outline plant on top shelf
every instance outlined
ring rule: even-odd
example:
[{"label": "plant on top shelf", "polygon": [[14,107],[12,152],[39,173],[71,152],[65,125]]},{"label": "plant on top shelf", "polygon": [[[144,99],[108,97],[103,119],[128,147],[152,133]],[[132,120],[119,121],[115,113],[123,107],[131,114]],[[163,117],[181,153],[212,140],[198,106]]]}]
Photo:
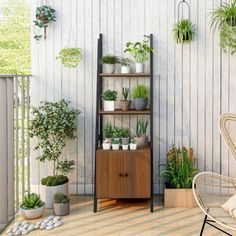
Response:
[{"label": "plant on top shelf", "polygon": [[129,140],[131,133],[130,129],[128,128],[122,128],[121,131],[121,137],[122,145],[128,145],[129,144]]},{"label": "plant on top shelf", "polygon": [[130,92],[129,88],[125,87],[124,88],[123,86],[122,91],[123,100],[120,101],[121,109],[124,111],[128,111],[130,108],[131,101],[129,100],[128,99],[129,94]]},{"label": "plant on top shelf", "polygon": [[[48,208],[52,208],[53,198],[53,191],[58,188],[60,191],[64,191],[65,194],[68,194],[68,179],[67,174],[73,171],[74,167],[74,161],[60,160],[63,150],[68,140],[76,138],[77,124],[77,118],[80,113],[79,109],[69,108],[69,102],[62,99],[57,102],[41,102],[40,106],[32,109],[33,118],[30,125],[29,130],[31,138],[37,137],[37,144],[35,150],[41,149],[42,153],[37,159],[42,162],[48,161],[53,163],[52,170],[53,175],[42,179],[41,183],[44,187],[41,188],[41,195],[44,201],[47,197],[46,206]],[[46,197],[46,194],[51,195]]]},{"label": "plant on top shelf", "polygon": [[226,2],[221,5],[223,6],[220,6],[210,12],[211,19],[210,25],[212,29],[213,26],[215,30],[217,27],[220,32],[220,44],[224,51],[233,54],[236,52],[236,0],[230,0],[228,3]]},{"label": "plant on top shelf", "polygon": [[103,134],[105,139],[103,141],[103,149],[106,150],[110,150],[112,138],[113,136],[113,130],[112,126],[110,122],[107,122],[104,128],[103,129]]},{"label": "plant on top shelf", "polygon": [[131,69],[130,70],[130,66],[133,62],[131,59],[127,58],[121,58],[119,62],[121,65],[121,73],[130,73]]},{"label": "plant on top shelf", "polygon": [[130,150],[136,150],[137,148],[137,142],[135,138],[133,137],[130,142]]},{"label": "plant on top shelf", "polygon": [[104,73],[108,73],[110,74],[115,72],[116,64],[117,63],[119,63],[119,59],[118,57],[114,55],[109,54],[107,55],[102,57],[101,60],[101,64],[103,64],[103,71]]},{"label": "plant on top shelf", "polygon": [[135,109],[138,110],[145,110],[147,108],[148,102],[149,91],[148,87],[142,84],[141,85],[137,85],[137,86],[133,88],[132,92],[132,96],[134,100],[133,99]]},{"label": "plant on top shelf", "polygon": [[117,98],[117,94],[118,94],[116,91],[106,90],[104,91],[103,91],[101,96],[102,96],[103,99],[104,111],[114,111],[115,109],[115,102]]},{"label": "plant on top shelf", "polygon": [[126,52],[131,54],[134,58],[136,63],[136,73],[143,73],[144,71],[144,63],[149,60],[151,50],[152,52],[153,50],[154,49],[150,47],[150,36],[144,35],[144,37],[143,41],[139,42],[134,42],[136,43],[131,42],[127,42],[126,45],[126,49],[124,50],[125,54]]},{"label": "plant on top shelf", "polygon": [[61,60],[61,64],[68,68],[76,68],[81,60],[82,60],[83,56],[82,51],[80,48],[65,48],[61,50],[59,54],[56,58]]},{"label": "plant on top shelf", "polygon": [[174,37],[176,41],[177,45],[179,43],[190,43],[194,38],[196,32],[195,25],[194,25],[187,19],[182,19],[175,23],[173,29]]},{"label": "plant on top shelf", "polygon": [[66,195],[64,193],[58,192],[59,193],[55,193],[54,198],[53,211],[54,209],[54,215],[60,216],[64,216],[69,214],[70,210],[70,198]]},{"label": "plant on top shelf", "polygon": [[144,121],[143,119],[139,119],[137,122],[136,127],[136,137],[135,137],[137,144],[138,147],[141,148],[146,147],[148,144],[148,136],[146,134],[148,125],[148,121]]},{"label": "plant on top shelf", "polygon": [[[46,29],[51,21],[56,21],[56,11],[52,8],[50,6],[42,5],[44,6],[37,7],[36,10],[36,20],[33,21],[35,25],[41,29],[43,28],[44,30],[44,39],[46,39]],[[42,37],[42,35],[38,33],[37,35],[36,33],[34,38],[37,40],[40,40]]]}]

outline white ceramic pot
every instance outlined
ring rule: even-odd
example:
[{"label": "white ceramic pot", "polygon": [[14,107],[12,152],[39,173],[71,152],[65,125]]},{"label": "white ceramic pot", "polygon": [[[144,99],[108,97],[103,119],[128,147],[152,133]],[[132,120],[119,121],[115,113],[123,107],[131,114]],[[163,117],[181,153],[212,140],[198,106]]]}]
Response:
[{"label": "white ceramic pot", "polygon": [[104,109],[104,111],[114,111],[115,109],[115,101],[103,101]]},{"label": "white ceramic pot", "polygon": [[130,150],[136,150],[137,148],[137,144],[134,144],[130,143]]},{"label": "white ceramic pot", "polygon": [[24,218],[29,219],[29,220],[36,219],[42,216],[44,212],[45,208],[45,203],[42,207],[34,209],[27,209],[29,210],[23,209],[20,207],[20,211]]},{"label": "white ceramic pot", "polygon": [[103,143],[103,150],[110,150],[111,146],[111,144],[109,143]]},{"label": "white ceramic pot", "polygon": [[130,73],[130,66],[121,66],[121,73],[127,74],[125,73]]},{"label": "white ceramic pot", "polygon": [[103,73],[107,73],[112,74],[115,72],[116,65],[114,64],[103,64]]},{"label": "white ceramic pot", "polygon": [[127,143],[126,145],[122,145],[122,149],[124,150],[128,150],[129,145]]},{"label": "white ceramic pot", "polygon": [[119,144],[112,144],[112,149],[115,150],[119,150]]},{"label": "white ceramic pot", "polygon": [[136,63],[136,73],[144,73],[144,63]]},{"label": "white ceramic pot", "polygon": [[52,186],[40,185],[40,196],[42,200],[46,203],[46,208],[53,208],[54,197],[55,193],[59,193],[58,192],[62,193],[66,195],[69,195],[68,191],[68,187],[69,183],[68,182],[62,185],[54,186]]}]

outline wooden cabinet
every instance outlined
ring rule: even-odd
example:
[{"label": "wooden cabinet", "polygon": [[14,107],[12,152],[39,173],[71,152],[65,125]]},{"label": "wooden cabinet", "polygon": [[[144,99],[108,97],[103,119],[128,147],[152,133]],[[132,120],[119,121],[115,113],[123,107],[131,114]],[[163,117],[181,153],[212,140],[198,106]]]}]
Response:
[{"label": "wooden cabinet", "polygon": [[97,150],[97,157],[96,174],[97,188],[96,190],[98,199],[107,198],[150,198],[151,193],[150,192],[150,149],[149,148],[145,149],[141,149],[136,151],[121,151],[123,150],[115,151],[111,150],[107,151],[101,149]]}]

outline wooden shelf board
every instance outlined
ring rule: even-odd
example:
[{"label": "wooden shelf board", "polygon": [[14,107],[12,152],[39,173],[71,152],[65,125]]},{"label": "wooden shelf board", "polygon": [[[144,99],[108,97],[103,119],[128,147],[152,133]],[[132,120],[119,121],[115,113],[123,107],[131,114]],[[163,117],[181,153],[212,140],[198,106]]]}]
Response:
[{"label": "wooden shelf board", "polygon": [[123,73],[116,73],[112,74],[104,73],[100,73],[99,76],[104,77],[149,77],[151,76],[150,73],[131,73],[127,74]]},{"label": "wooden shelf board", "polygon": [[142,111],[136,110],[131,110],[125,111],[121,110],[109,111],[105,111],[101,110],[100,109],[99,114],[104,115],[146,115],[144,114],[149,115],[150,113],[150,109],[145,109],[147,110],[140,110]]}]

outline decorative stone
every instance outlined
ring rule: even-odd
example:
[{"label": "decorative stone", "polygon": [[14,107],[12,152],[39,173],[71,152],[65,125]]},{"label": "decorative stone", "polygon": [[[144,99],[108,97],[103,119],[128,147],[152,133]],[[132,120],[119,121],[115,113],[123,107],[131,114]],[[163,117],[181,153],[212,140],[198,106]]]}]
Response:
[{"label": "decorative stone", "polygon": [[53,215],[51,215],[47,217],[48,220],[52,220],[55,216]]},{"label": "decorative stone", "polygon": [[24,230],[24,227],[20,227],[19,230],[22,231]]},{"label": "decorative stone", "polygon": [[22,226],[24,227],[22,228],[27,229],[30,225],[29,224],[26,224]]},{"label": "decorative stone", "polygon": [[12,231],[14,233],[20,228],[18,227],[14,227]]},{"label": "decorative stone", "polygon": [[25,235],[29,233],[29,231],[28,230],[24,230],[21,232],[23,236],[24,235]]},{"label": "decorative stone", "polygon": [[7,234],[12,232],[12,229],[8,229],[6,232]]},{"label": "decorative stone", "polygon": [[16,227],[18,227],[23,223],[19,222],[15,222],[13,226]]},{"label": "decorative stone", "polygon": [[44,221],[42,220],[40,221],[39,221],[35,224],[38,225],[42,225],[40,224]]},{"label": "decorative stone", "polygon": [[50,230],[54,228],[54,226],[52,225],[48,225],[46,228],[46,230]]},{"label": "decorative stone", "polygon": [[59,221],[55,223],[54,225],[55,229],[57,227],[59,227],[63,225],[63,222],[61,221]]},{"label": "decorative stone", "polygon": [[46,219],[42,222],[46,224],[51,220],[47,219]]},{"label": "decorative stone", "polygon": [[21,231],[19,229],[13,234],[16,236],[21,235]]},{"label": "decorative stone", "polygon": [[37,224],[34,226],[34,230],[36,230],[40,228],[40,226],[41,225]]},{"label": "decorative stone", "polygon": [[24,221],[20,224],[23,226],[26,224],[29,224],[28,221]]},{"label": "decorative stone", "polygon": [[34,228],[35,224],[31,224],[31,226],[30,224],[27,230],[30,232],[34,230]]},{"label": "decorative stone", "polygon": [[53,221],[54,220],[50,220],[47,224],[47,226],[55,224],[53,222]]},{"label": "decorative stone", "polygon": [[56,216],[56,218],[55,216],[53,220],[59,221],[60,219],[61,221],[61,217],[60,216]]},{"label": "decorative stone", "polygon": [[40,227],[41,230],[46,228],[46,224],[44,223],[42,223]]}]

